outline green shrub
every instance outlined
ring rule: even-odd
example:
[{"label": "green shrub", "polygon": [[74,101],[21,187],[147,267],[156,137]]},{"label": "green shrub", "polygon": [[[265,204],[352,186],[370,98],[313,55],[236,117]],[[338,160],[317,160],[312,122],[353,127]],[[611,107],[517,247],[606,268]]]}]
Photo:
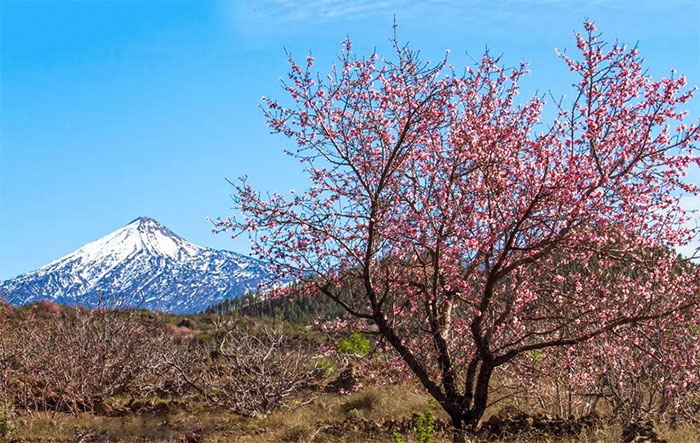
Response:
[{"label": "green shrub", "polygon": [[430,399],[427,404],[423,412],[418,413],[415,420],[415,425],[417,437],[420,443],[433,443],[434,435],[435,412],[437,405],[433,399]]},{"label": "green shrub", "polygon": [[200,343],[204,344],[207,343],[211,343],[213,339],[213,336],[209,333],[201,332],[203,333],[198,333],[196,336],[196,340]]},{"label": "green shrub", "polygon": [[392,435],[393,442],[396,443],[405,443],[405,441],[403,437],[399,432],[395,431],[394,431]]},{"label": "green shrub", "polygon": [[358,332],[356,332],[351,334],[347,337],[341,340],[338,344],[337,350],[342,353],[355,355],[362,357],[366,356],[371,350],[371,343],[363,336]]},{"label": "green shrub", "polygon": [[317,361],[314,370],[317,377],[325,379],[333,375],[336,371],[336,367],[334,363],[330,360],[324,358],[322,358]]}]

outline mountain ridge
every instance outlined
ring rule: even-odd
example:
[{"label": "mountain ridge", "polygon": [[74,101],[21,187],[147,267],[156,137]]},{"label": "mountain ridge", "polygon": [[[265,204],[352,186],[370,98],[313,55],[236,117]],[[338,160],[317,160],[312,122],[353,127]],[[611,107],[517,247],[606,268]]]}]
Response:
[{"label": "mountain ridge", "polygon": [[212,249],[191,243],[150,217],[138,217],[122,227],[92,242],[87,243],[74,251],[35,270],[0,283],[0,292],[14,304],[23,304],[45,299],[64,304],[79,304],[91,307],[107,304],[130,305],[148,309],[174,313],[189,313],[203,311],[207,306],[257,290],[259,284],[274,279],[272,266],[259,260],[229,251]]}]

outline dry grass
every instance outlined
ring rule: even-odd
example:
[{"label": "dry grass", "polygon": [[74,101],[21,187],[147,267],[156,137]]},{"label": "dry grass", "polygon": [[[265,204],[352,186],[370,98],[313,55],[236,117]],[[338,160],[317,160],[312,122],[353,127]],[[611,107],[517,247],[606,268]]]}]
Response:
[{"label": "dry grass", "polygon": [[[229,412],[202,411],[195,413],[180,412],[176,414],[117,417],[74,416],[66,414],[18,419],[17,442],[74,442],[78,434],[96,436],[100,442],[182,442],[187,434],[201,435],[204,442],[222,443],[229,442],[255,443],[290,442],[314,442],[347,443],[364,442],[385,443],[394,442],[390,434],[369,435],[348,427],[341,435],[329,431],[329,426],[347,424],[348,413],[342,407],[356,396],[359,400],[363,395],[355,394],[349,397],[321,396],[314,403],[291,410],[280,411],[264,419],[243,419]],[[372,410],[358,409],[376,421],[409,415],[422,409],[427,397],[393,385],[382,393],[383,401]],[[530,436],[504,440],[489,440],[517,443],[616,443],[620,441],[621,430],[620,426],[609,426],[584,432],[574,437]],[[674,429],[659,427],[659,436],[673,443],[700,443],[700,430],[690,425],[683,425]],[[451,441],[449,435],[437,435],[434,443],[446,443]],[[416,442],[415,437],[411,432],[403,435],[406,443]],[[472,439],[473,443],[486,441]]]},{"label": "dry grass", "polygon": [[657,429],[659,437],[668,440],[669,442],[696,443],[700,443],[700,425],[697,424],[683,423],[674,428],[664,425],[659,426]]},{"label": "dry grass", "polygon": [[[243,418],[231,412],[204,409],[197,405],[184,410],[163,414],[130,415],[122,417],[104,417],[85,415],[76,417],[68,414],[42,415],[18,418],[17,442],[74,442],[77,435],[91,435],[101,442],[183,442],[188,435],[201,436],[203,442],[223,443],[228,442],[255,443],[290,442],[318,442],[341,443],[367,442],[384,443],[394,442],[389,433],[367,434],[352,425],[359,420],[368,420],[379,423],[392,419],[407,417],[423,410],[429,397],[414,385],[404,384],[389,386],[375,386],[351,395],[322,394],[311,403],[277,411],[265,418]],[[490,440],[519,443],[616,443],[620,441],[621,427],[614,425],[583,432],[579,435],[565,438],[549,436],[525,436],[503,440]],[[673,429],[662,426],[658,427],[659,436],[671,442],[700,443],[700,430],[690,425],[683,425]],[[450,435],[436,435],[435,443],[450,442]],[[403,434],[406,443],[416,442],[415,436],[411,431]],[[439,419],[447,419],[442,411],[436,411]]]},{"label": "dry grass", "polygon": [[[290,442],[324,441],[333,442],[354,442],[367,440],[367,436],[351,430],[345,435],[330,435],[324,432],[330,425],[343,423],[349,419],[361,417],[379,422],[389,419],[409,416],[423,409],[428,397],[411,384],[371,388],[351,395],[323,394],[307,405],[280,410],[264,418],[243,418],[231,412],[206,410],[195,404],[186,410],[163,414],[130,415],[122,417],[105,417],[89,415],[74,416],[67,414],[37,414],[32,417],[22,417],[17,420],[18,427],[17,440],[24,442],[73,442],[77,434],[89,431],[109,442],[160,442],[177,441],[193,430],[201,430],[205,442],[247,442],[256,443],[285,441]],[[375,435],[367,441],[385,442],[392,441],[390,435]]]},{"label": "dry grass", "polygon": [[[305,443],[310,442],[353,443],[358,442],[389,443],[394,441],[388,432],[368,434],[354,425],[360,420],[382,423],[387,420],[408,417],[423,410],[429,397],[412,383],[388,386],[375,386],[351,395],[321,394],[311,403],[277,411],[264,418],[243,418],[231,412],[212,410],[193,403],[181,409],[162,414],[133,414],[121,417],[104,417],[89,415],[76,416],[65,414],[26,416],[17,419],[17,442],[75,442],[78,435],[88,435],[100,442],[184,442],[186,436],[200,436],[202,442],[226,443],[230,442],[253,443],[292,442]],[[532,435],[492,441],[519,443],[614,443],[620,442],[622,429],[618,424],[586,430],[579,435],[569,437],[538,435]],[[700,428],[689,424],[683,424],[673,428],[662,425],[657,427],[658,435],[671,443],[700,443]],[[446,443],[451,441],[449,434],[437,434],[434,443]],[[417,442],[414,432],[403,433],[405,443]],[[444,412],[437,410],[438,419],[445,420]],[[472,443],[483,442],[488,440],[471,440]],[[494,408],[489,415],[496,413],[499,408]]]},{"label": "dry grass", "polygon": [[89,435],[101,442],[134,442],[138,441],[149,442],[175,442],[192,430],[202,429],[205,434],[213,432],[221,426],[228,427],[229,423],[235,422],[238,418],[232,414],[202,415],[194,415],[183,413],[163,415],[135,415],[124,417],[75,416],[67,414],[57,414],[53,417],[47,416],[41,416],[18,419],[17,441],[24,442],[74,442],[79,435]]}]

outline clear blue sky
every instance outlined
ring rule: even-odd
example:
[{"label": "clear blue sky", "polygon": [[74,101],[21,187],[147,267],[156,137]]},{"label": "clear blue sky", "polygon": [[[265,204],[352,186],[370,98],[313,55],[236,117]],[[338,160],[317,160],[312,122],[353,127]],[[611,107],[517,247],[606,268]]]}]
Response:
[{"label": "clear blue sky", "polygon": [[[252,0],[225,2],[110,2],[104,1],[0,2],[1,28],[0,107],[0,280],[30,271],[108,233],[142,214],[153,217],[191,241],[205,246],[247,252],[247,241],[212,235],[206,218],[230,215],[230,188],[224,179],[248,174],[253,184],[264,189],[285,191],[303,186],[298,166],[280,152],[290,145],[286,139],[269,134],[257,105],[261,96],[280,96],[279,79],[287,71],[283,47],[300,57],[312,51],[321,66],[328,66],[343,36],[349,35],[360,53],[386,49],[394,14],[399,24],[399,37],[421,50],[424,58],[436,60],[449,48],[455,65],[469,63],[465,53],[478,56],[486,46],[512,64],[522,59],[531,62],[532,75],[525,86],[531,90],[567,92],[567,75],[553,48],[574,47],[571,34],[589,16],[607,37],[638,45],[652,75],[659,76],[674,68],[688,77],[690,85],[700,85],[700,4],[697,0],[573,1],[541,0],[482,1],[282,0]],[[694,120],[700,115],[700,96],[690,108]]]}]

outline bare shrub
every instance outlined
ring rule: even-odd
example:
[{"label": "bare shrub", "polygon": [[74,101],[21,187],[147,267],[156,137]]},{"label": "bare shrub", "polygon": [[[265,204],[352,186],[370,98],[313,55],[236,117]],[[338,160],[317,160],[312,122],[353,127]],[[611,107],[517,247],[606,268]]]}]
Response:
[{"label": "bare shrub", "polygon": [[[658,327],[646,333],[629,329],[616,330],[611,336],[564,350],[533,351],[530,355],[504,367],[508,372],[492,390],[505,389],[508,384],[515,404],[521,403],[523,410],[539,409],[559,417],[579,416],[598,412],[602,404],[611,417],[624,424],[648,421],[675,423],[679,421],[699,422],[700,408],[700,368],[697,358],[699,346],[697,320],[688,319],[673,327]],[[689,311],[682,314],[693,318],[697,314]]]},{"label": "bare shrub", "polygon": [[[700,394],[700,364],[697,359],[699,347],[697,330],[689,320],[673,328],[659,329],[655,333],[619,335],[615,337],[626,352],[609,355],[602,352],[595,354],[589,351],[588,355],[599,356],[599,370],[593,385],[596,394],[605,399],[610,406],[614,415],[624,423],[648,420],[675,422],[680,418],[698,422],[697,413],[700,409],[697,399]],[[642,346],[645,341],[651,345]]]},{"label": "bare shrub", "polygon": [[0,357],[3,361],[2,388],[11,393],[20,408],[37,411],[64,411],[76,414],[82,411],[96,412],[101,410],[107,397],[138,391],[141,396],[157,391],[162,382],[164,359],[159,357],[172,340],[162,326],[135,311],[112,311],[104,309],[91,310],[83,308],[67,309],[63,313],[46,303],[36,306],[22,316],[5,322],[0,347]]},{"label": "bare shrub", "polygon": [[[314,352],[315,345],[308,340],[290,335],[281,327],[263,327],[258,330],[239,328],[232,320],[217,323],[217,331],[211,343],[202,343],[186,355],[172,356],[170,363],[184,380],[213,405],[229,409],[246,416],[263,416],[275,409],[288,406],[294,401],[298,401],[318,372],[314,365],[318,359]],[[197,360],[206,362],[204,367],[193,371]]]}]

